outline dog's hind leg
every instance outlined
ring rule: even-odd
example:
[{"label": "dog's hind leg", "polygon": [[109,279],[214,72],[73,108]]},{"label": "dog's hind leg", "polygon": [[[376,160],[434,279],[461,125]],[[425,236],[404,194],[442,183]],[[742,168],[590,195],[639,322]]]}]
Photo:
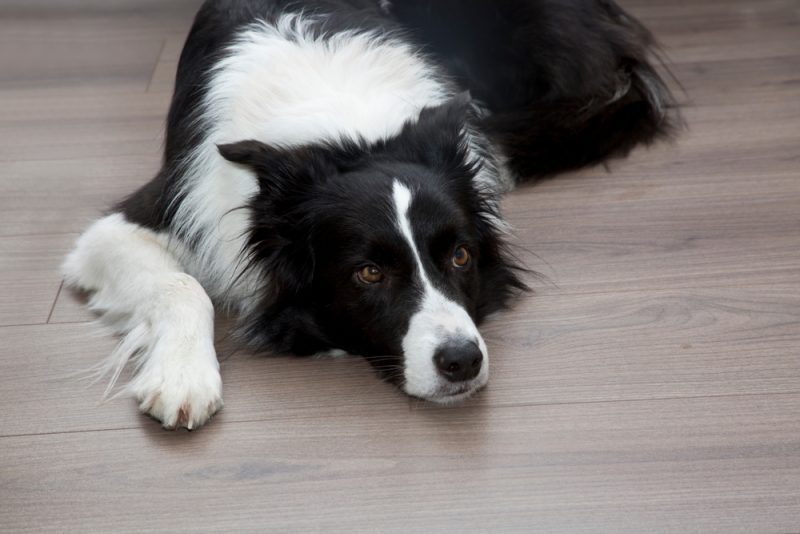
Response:
[{"label": "dog's hind leg", "polygon": [[170,250],[168,237],[127,221],[122,214],[116,213],[95,222],[79,239],[75,248],[64,261],[63,270],[68,284],[91,292],[90,307],[122,336],[119,346],[97,369],[100,374],[111,374],[110,391],[125,366],[130,360],[136,374],[120,393],[136,396],[142,411],[158,419],[168,428],[183,426],[192,429],[204,424],[222,405],[222,384],[213,342],[213,307],[205,291],[195,279],[184,272],[178,260]]}]

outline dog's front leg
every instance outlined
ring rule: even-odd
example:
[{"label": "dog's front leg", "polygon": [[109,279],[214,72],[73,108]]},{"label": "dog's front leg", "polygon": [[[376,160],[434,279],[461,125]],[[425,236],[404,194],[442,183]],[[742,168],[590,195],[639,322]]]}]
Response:
[{"label": "dog's front leg", "polygon": [[210,299],[197,280],[184,272],[175,256],[169,250],[167,237],[126,221],[122,214],[112,214],[94,223],[80,238],[62,267],[68,284],[91,292],[90,307],[123,337],[115,352],[98,367],[99,373],[112,375],[109,391],[128,361],[132,361],[135,375],[122,391],[137,397],[141,411],[159,419],[167,429],[182,426],[191,429],[204,424],[222,405],[222,384],[213,342],[213,309]]}]

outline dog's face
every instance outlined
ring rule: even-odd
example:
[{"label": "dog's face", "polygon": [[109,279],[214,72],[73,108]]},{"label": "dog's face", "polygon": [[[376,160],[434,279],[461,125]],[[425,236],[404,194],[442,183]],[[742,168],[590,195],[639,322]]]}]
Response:
[{"label": "dog's face", "polygon": [[410,395],[438,401],[454,400],[472,393],[485,384],[488,377],[488,357],[485,344],[476,327],[480,297],[481,243],[473,220],[474,214],[454,201],[449,191],[430,186],[436,178],[423,167],[394,164],[346,175],[329,184],[323,197],[336,200],[317,211],[312,243],[315,266],[312,297],[316,324],[337,347],[365,356],[386,378],[398,384]]},{"label": "dog's face", "polygon": [[[267,335],[270,345],[302,354],[337,348],[366,357],[385,379],[395,383],[410,395],[438,402],[451,402],[469,396],[487,383],[490,358],[476,324],[489,313],[504,306],[511,293],[523,287],[503,252],[503,244],[493,223],[495,214],[474,186],[474,172],[462,153],[440,165],[401,154],[390,144],[369,151],[370,158],[359,158],[353,147],[335,154],[319,147],[288,151],[275,150],[255,142],[220,147],[224,156],[232,161],[253,166],[260,177],[269,172],[271,183],[254,203],[254,227],[252,244],[272,281],[265,314],[272,325],[259,320],[249,327],[254,337]],[[275,177],[276,168],[284,170],[288,176]]]}]

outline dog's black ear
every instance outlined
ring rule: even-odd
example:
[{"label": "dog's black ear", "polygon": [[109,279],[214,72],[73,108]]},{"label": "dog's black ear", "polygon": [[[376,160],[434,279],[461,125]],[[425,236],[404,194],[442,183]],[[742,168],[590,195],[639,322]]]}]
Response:
[{"label": "dog's black ear", "polygon": [[254,171],[257,176],[262,191],[274,195],[305,190],[316,181],[325,179],[336,172],[336,165],[320,147],[306,146],[284,148],[271,146],[255,140],[246,140],[237,143],[218,145],[218,149],[221,155],[230,162],[248,167]]},{"label": "dog's black ear", "polygon": [[220,153],[226,160],[242,165],[249,166],[254,168],[264,160],[269,159],[272,155],[274,150],[266,144],[253,140],[247,140],[229,144],[218,145],[218,149]]},{"label": "dog's black ear", "polygon": [[357,166],[366,152],[363,146],[356,143],[343,141],[336,145],[303,145],[292,147],[275,147],[252,139],[230,144],[217,145],[219,152],[228,161],[251,168],[257,175],[262,191],[274,194],[297,192],[306,190],[315,183],[326,180],[337,174]]}]

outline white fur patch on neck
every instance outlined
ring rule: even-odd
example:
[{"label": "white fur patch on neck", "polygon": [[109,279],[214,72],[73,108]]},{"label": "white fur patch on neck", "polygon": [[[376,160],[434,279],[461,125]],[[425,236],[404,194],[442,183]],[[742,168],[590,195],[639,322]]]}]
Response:
[{"label": "white fur patch on neck", "polygon": [[398,228],[412,250],[424,292],[420,309],[411,317],[408,330],[403,340],[405,390],[408,394],[434,401],[447,402],[458,399],[447,395],[448,383],[439,374],[434,363],[434,355],[439,348],[448,342],[459,341],[469,341],[477,343],[483,355],[483,364],[480,374],[473,381],[471,391],[477,390],[485,384],[488,379],[489,361],[485,343],[472,319],[463,307],[449,299],[433,286],[426,272],[419,249],[415,241],[409,217],[409,211],[412,201],[412,191],[397,180],[393,186],[393,197]]},{"label": "white fur patch on neck", "polygon": [[245,139],[256,139],[268,144],[293,145],[341,138],[358,139],[374,142],[397,134],[406,122],[415,119],[423,108],[444,103],[451,95],[451,90],[438,78],[435,70],[413,46],[399,39],[388,39],[378,32],[350,31],[322,34],[316,29],[322,18],[306,14],[284,14],[273,23],[263,22],[254,24],[240,34],[228,51],[228,56],[216,66],[209,97],[209,111],[218,114],[220,129],[214,133],[216,142],[233,142]]}]

